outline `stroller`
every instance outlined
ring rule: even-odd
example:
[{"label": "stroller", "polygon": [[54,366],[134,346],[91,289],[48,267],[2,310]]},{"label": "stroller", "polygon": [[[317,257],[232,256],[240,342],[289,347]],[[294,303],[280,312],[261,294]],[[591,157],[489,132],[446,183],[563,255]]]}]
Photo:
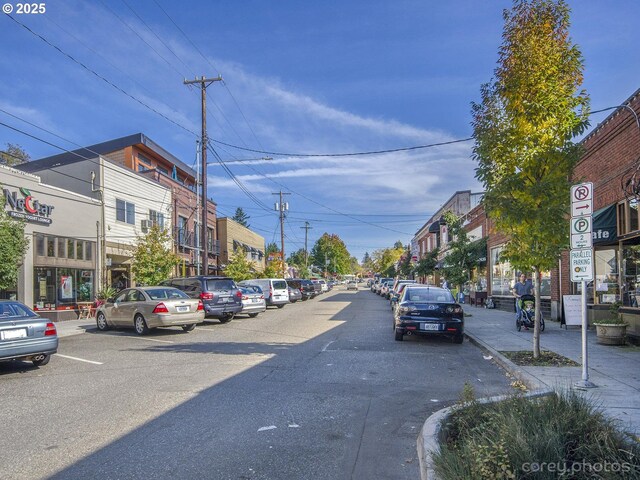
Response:
[{"label": "stroller", "polygon": [[[516,325],[517,331],[521,331],[522,327],[529,328],[534,328],[535,314],[535,297],[532,295],[522,295],[517,301],[521,302],[520,305],[521,306],[520,315],[516,320]],[[544,319],[541,314],[540,319],[540,332],[544,331],[545,327]]]}]

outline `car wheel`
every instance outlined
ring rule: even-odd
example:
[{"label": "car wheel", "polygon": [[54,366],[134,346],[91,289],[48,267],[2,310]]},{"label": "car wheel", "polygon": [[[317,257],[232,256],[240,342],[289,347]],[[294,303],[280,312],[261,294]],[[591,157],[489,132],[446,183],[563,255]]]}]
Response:
[{"label": "car wheel", "polygon": [[276,306],[280,309],[284,307],[284,304],[280,304]]},{"label": "car wheel", "polygon": [[397,330],[395,330],[395,340],[398,341],[403,341],[403,333]]},{"label": "car wheel", "polygon": [[183,325],[182,328],[185,332],[190,332],[194,330],[196,326],[196,324],[189,324],[187,325]]},{"label": "car wheel", "polygon": [[250,318],[254,318],[258,316],[258,313],[252,313],[248,314]]},{"label": "car wheel", "polygon": [[51,355],[43,355],[45,354],[36,356],[36,358],[32,360],[33,365],[37,367],[47,365],[51,359]]},{"label": "car wheel", "polygon": [[109,326],[107,322],[105,314],[103,312],[99,312],[96,318],[96,322],[97,328],[100,331],[105,331],[109,330]]},{"label": "car wheel", "polygon": [[134,319],[134,328],[135,330],[138,335],[145,335],[149,333],[149,329],[143,316],[141,315],[136,315]]},{"label": "car wheel", "polygon": [[464,340],[464,335],[460,333],[461,334],[458,334],[454,335],[453,339],[453,343],[460,344],[462,344]]},{"label": "car wheel", "polygon": [[521,331],[522,325],[522,324],[519,318],[517,319],[516,320],[516,327],[517,331]]},{"label": "car wheel", "polygon": [[219,319],[220,323],[227,323],[231,321],[234,317],[234,314],[227,314]]}]

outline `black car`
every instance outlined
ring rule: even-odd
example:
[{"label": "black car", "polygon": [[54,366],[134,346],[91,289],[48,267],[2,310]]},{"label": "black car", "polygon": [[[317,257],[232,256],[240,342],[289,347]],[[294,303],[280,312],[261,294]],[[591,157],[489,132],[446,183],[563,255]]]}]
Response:
[{"label": "black car", "polygon": [[193,298],[198,298],[202,300],[205,311],[205,318],[210,317],[217,318],[222,323],[230,322],[236,314],[242,310],[242,293],[232,278],[219,276],[192,276],[194,277],[176,278],[163,281],[159,285],[169,286],[180,289]]},{"label": "black car", "polygon": [[302,295],[302,301],[307,300],[310,298],[314,298],[317,294],[315,287],[311,280],[305,279],[285,279],[289,287],[294,288],[300,291]]},{"label": "black car", "polygon": [[442,335],[451,336],[455,343],[461,344],[464,339],[464,315],[462,307],[457,303],[449,290],[437,287],[413,286],[404,289],[394,314],[394,322],[395,340],[402,341],[404,335]]}]

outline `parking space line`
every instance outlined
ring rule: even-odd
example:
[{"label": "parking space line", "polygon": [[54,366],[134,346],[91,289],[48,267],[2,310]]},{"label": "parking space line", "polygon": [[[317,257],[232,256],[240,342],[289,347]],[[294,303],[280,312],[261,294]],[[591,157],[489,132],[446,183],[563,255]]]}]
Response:
[{"label": "parking space line", "polygon": [[75,357],[60,354],[56,353],[55,356],[59,357],[78,361],[97,365],[103,365],[103,362],[101,362],[93,361]]},{"label": "parking space line", "polygon": [[141,337],[135,336],[137,337],[131,336],[122,336],[118,338],[125,338],[137,340],[141,340],[150,341],[154,342],[171,344],[176,343],[172,341],[162,340],[151,338]]}]

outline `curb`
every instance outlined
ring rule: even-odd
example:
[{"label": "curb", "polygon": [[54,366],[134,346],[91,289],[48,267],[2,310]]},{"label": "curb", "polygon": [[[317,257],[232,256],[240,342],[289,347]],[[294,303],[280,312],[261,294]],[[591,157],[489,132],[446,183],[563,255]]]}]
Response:
[{"label": "curb", "polygon": [[542,390],[545,389],[550,388],[550,386],[541,381],[536,377],[520,367],[489,345],[470,334],[466,333],[465,334],[469,341],[491,355],[496,363],[503,369],[518,380],[524,383],[530,391]]},{"label": "curb", "polygon": [[[438,480],[434,466],[433,456],[439,452],[443,424],[453,411],[465,406],[464,405],[456,405],[444,408],[431,415],[424,423],[417,440],[417,451],[418,455],[421,479],[424,480]],[[554,394],[554,390],[550,388],[533,391],[523,395],[525,398],[535,398],[542,397]],[[481,404],[495,403],[509,399],[513,395],[501,395],[477,400]]]}]

